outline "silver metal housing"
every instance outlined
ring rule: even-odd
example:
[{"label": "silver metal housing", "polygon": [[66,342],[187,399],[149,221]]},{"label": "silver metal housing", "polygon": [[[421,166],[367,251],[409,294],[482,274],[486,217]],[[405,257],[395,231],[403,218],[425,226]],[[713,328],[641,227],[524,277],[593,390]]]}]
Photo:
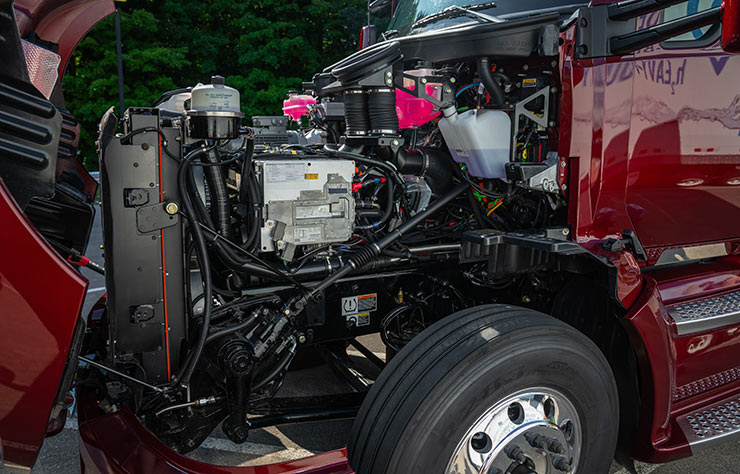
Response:
[{"label": "silver metal housing", "polygon": [[320,158],[298,159],[273,158],[263,158],[254,161],[255,171],[262,185],[264,200],[264,224],[261,230],[261,252],[269,252],[279,249],[283,259],[290,261],[297,246],[323,244],[348,241],[352,236],[355,217],[355,203],[352,191],[352,183],[355,172],[355,161]]}]

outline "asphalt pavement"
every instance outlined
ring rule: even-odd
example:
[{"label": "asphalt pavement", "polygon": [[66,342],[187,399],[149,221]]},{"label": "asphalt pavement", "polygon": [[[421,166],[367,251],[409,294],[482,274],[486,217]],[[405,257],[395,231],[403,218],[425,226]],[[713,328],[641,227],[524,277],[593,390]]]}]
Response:
[{"label": "asphalt pavement", "polygon": [[[265,464],[295,459],[343,447],[352,425],[352,419],[287,425],[252,431],[247,443],[237,445],[228,440],[218,429],[198,449],[187,455],[200,461],[220,465],[244,466]],[[691,458],[664,465],[637,464],[638,474],[717,474],[740,473],[740,442],[734,442],[704,452]],[[68,421],[66,428],[58,435],[46,440],[33,472],[39,474],[70,474],[80,472],[78,448],[79,444],[76,419],[72,417]],[[287,396],[301,393],[322,394],[343,391],[343,386],[326,365],[290,372],[278,395]],[[105,285],[104,277],[83,268],[83,273],[90,281],[88,293],[83,314],[87,313],[97,299],[103,294]],[[99,263],[103,264],[101,245],[102,233],[98,212],[88,248],[87,256]],[[363,343],[380,356],[384,358],[384,347],[378,337],[369,336],[363,339]],[[614,463],[609,474],[628,474],[627,470]],[[350,357],[358,364],[368,364],[359,353],[350,352]]]}]

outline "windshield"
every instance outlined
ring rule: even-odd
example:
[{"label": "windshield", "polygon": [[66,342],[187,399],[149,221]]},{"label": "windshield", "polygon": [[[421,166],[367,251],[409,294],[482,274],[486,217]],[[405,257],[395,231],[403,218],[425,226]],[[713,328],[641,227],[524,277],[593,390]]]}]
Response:
[{"label": "windshield", "polygon": [[[429,30],[442,28],[473,21],[479,21],[466,16],[458,16],[451,18],[447,18],[412,29],[412,25],[419,20],[431,14],[439,12],[452,5],[465,6],[476,4],[490,3],[490,0],[398,0],[397,6],[388,28],[389,32],[397,29],[396,37]],[[476,10],[481,13],[506,19],[515,18],[548,11],[558,11],[568,16],[579,7],[588,3],[575,0],[497,0],[494,8]]]}]

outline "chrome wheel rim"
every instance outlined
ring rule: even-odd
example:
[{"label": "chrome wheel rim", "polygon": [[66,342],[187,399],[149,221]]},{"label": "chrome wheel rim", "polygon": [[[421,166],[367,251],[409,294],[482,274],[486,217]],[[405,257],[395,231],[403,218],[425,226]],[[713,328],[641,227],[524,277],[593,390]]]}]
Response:
[{"label": "chrome wheel rim", "polygon": [[458,444],[447,466],[446,474],[573,474],[577,470],[582,444],[581,426],[577,411],[572,403],[561,393],[554,389],[538,387],[527,389],[514,393],[487,410],[467,431]]}]

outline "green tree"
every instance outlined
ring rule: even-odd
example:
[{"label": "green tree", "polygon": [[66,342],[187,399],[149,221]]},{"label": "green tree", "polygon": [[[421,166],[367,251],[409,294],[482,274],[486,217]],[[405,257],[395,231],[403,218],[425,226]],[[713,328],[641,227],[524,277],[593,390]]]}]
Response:
[{"label": "green tree", "polygon": [[[356,50],[360,29],[366,19],[365,0],[210,0],[130,0],[118,4],[121,15],[124,73],[125,106],[148,106],[165,91],[209,81],[212,74],[225,75],[227,84],[241,91],[242,107],[247,117],[254,115],[281,115],[282,99],[289,89],[300,89],[302,81]],[[105,110],[118,104],[117,76],[113,19],[108,18],[95,27],[76,49],[66,72],[63,84],[67,107],[81,123],[80,152],[87,166],[93,169],[98,166],[94,146],[97,123]]]}]

